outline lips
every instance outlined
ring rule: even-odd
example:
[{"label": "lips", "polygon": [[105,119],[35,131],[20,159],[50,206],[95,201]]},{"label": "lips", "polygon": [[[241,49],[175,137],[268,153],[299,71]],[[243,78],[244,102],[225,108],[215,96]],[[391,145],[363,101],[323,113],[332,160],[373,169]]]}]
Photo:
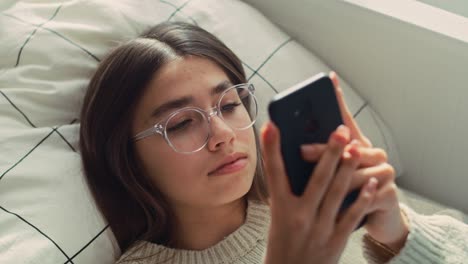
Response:
[{"label": "lips", "polygon": [[247,155],[243,153],[234,153],[224,158],[215,169],[209,172],[208,175],[214,175],[230,173],[235,172],[244,168],[247,163]]}]

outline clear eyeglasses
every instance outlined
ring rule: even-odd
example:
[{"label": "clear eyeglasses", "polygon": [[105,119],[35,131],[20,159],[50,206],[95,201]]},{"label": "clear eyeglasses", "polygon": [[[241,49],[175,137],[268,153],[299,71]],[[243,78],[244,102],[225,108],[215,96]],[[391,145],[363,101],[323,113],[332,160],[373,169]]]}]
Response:
[{"label": "clear eyeglasses", "polygon": [[244,130],[251,127],[256,121],[258,109],[256,97],[254,95],[254,85],[247,83],[243,83],[231,87],[227,89],[222,93],[216,106],[206,111],[197,107],[188,107],[182,108],[172,113],[164,120],[156,124],[152,127],[135,135],[132,140],[137,141],[152,135],[158,134],[164,137],[167,142],[176,152],[189,154],[201,150],[207,143],[211,135],[210,120],[215,115],[219,117],[231,128],[235,130]]}]

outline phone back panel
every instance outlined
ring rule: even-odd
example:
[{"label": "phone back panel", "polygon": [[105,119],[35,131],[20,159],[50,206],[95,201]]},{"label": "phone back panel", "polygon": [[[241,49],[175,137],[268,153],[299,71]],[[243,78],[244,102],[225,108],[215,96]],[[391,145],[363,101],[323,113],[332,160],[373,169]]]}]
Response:
[{"label": "phone back panel", "polygon": [[269,105],[268,111],[271,119],[279,129],[281,134],[281,151],[293,193],[297,195],[301,195],[315,166],[315,163],[309,163],[304,161],[301,155],[300,146],[307,143],[324,143],[328,142],[329,136],[337,127],[343,123],[333,85],[331,78],[322,74],[313,77],[276,95],[272,100]]}]

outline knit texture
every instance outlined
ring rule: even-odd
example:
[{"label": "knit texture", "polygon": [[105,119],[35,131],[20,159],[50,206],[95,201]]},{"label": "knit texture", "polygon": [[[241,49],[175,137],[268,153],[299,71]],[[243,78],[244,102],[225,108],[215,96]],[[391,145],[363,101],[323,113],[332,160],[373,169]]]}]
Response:
[{"label": "knit texture", "polygon": [[[174,249],[144,241],[139,241],[123,255],[117,263],[147,264],[166,263],[176,263],[180,264],[191,263],[205,263],[209,264],[218,263],[234,263],[259,264],[264,262],[270,219],[270,214],[268,206],[260,202],[254,201],[249,201],[247,210],[246,221],[241,227],[214,246],[201,251]],[[410,226],[410,231],[405,245],[397,255],[393,257],[387,254],[364,239],[363,248],[364,257],[368,263],[377,264],[387,263],[392,264],[453,264],[468,263],[468,229],[467,225],[448,216],[442,215],[427,216],[418,214],[405,205],[401,204],[402,209],[408,217]]]},{"label": "knit texture", "polygon": [[198,251],[194,250],[184,250],[171,248],[144,241],[137,242],[133,247],[126,251],[117,263],[134,263],[145,264],[168,263],[197,263],[201,264],[228,263],[263,263],[266,252],[266,245],[270,220],[270,215],[268,206],[260,202],[249,200],[248,205],[245,223],[234,232],[215,245],[207,249]]},{"label": "knit texture", "polygon": [[437,215],[427,216],[418,214],[404,204],[399,205],[408,217],[410,228],[410,232],[404,246],[397,255],[389,260],[382,252],[378,252],[372,244],[364,241],[364,255],[370,263],[407,264],[425,264],[429,263],[438,264],[455,264],[468,263],[468,225],[465,224],[449,216],[441,215]]}]

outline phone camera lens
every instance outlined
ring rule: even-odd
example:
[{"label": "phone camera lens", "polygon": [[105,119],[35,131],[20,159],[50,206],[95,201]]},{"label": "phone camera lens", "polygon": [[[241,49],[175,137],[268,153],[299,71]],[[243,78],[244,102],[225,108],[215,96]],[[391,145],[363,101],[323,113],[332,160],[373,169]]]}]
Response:
[{"label": "phone camera lens", "polygon": [[306,120],[305,127],[305,132],[308,134],[312,134],[316,133],[319,129],[319,122],[315,119],[308,119],[310,120]]}]

